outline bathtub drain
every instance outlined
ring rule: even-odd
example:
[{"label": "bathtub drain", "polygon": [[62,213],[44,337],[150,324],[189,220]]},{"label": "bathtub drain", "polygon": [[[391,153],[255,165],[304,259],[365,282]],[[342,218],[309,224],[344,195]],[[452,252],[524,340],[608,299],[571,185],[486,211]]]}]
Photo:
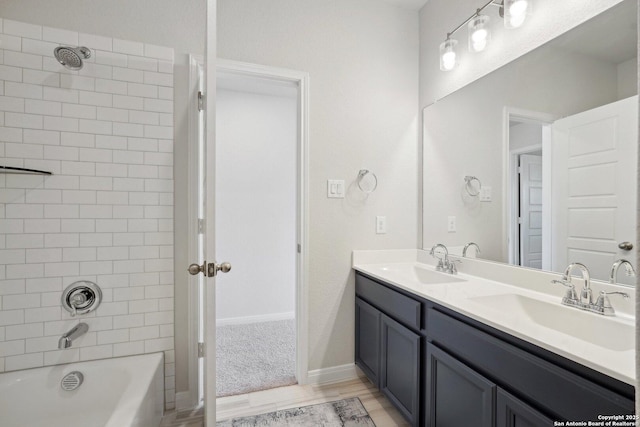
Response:
[{"label": "bathtub drain", "polygon": [[78,371],[74,371],[64,376],[61,382],[61,388],[66,391],[71,391],[75,390],[83,383],[84,377],[82,373]]}]

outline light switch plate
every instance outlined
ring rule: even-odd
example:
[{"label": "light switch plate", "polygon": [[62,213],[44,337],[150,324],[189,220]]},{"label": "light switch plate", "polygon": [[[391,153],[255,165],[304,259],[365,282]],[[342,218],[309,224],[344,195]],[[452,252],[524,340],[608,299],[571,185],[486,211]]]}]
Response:
[{"label": "light switch plate", "polygon": [[345,184],[344,180],[327,180],[327,198],[345,198]]},{"label": "light switch plate", "polygon": [[386,234],[387,231],[386,216],[376,216],[376,233],[379,234]]},{"label": "light switch plate", "polygon": [[479,200],[482,202],[491,202],[492,200],[492,187],[488,186],[484,186],[480,188]]}]

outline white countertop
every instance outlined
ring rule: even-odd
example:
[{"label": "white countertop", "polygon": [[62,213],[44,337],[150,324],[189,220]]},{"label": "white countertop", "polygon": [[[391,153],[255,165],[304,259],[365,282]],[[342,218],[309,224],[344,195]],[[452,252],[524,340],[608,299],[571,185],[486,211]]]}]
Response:
[{"label": "white countertop", "polygon": [[[559,296],[533,290],[529,287],[517,286],[459,272],[456,276],[435,271],[434,267],[425,262],[420,262],[421,255],[413,251],[354,251],[353,268],[358,271],[446,307],[471,318],[631,385],[635,386],[635,343],[628,340],[635,341],[635,321],[631,316],[619,314],[613,318],[562,306]],[[562,325],[565,331],[556,330],[545,317],[544,308],[564,314],[566,309],[575,311],[575,323]],[[595,337],[602,324],[624,332],[618,342],[616,337],[606,334]],[[528,313],[516,301],[532,301],[542,303],[531,305]],[[601,339],[601,345],[588,341],[593,337]],[[425,275],[422,280],[416,275],[416,271]],[[439,276],[446,282],[437,284]],[[500,300],[509,303],[499,304]],[[566,331],[576,330],[575,334]],[[571,320],[574,315],[569,311]],[[538,320],[533,322],[532,316]]]}]

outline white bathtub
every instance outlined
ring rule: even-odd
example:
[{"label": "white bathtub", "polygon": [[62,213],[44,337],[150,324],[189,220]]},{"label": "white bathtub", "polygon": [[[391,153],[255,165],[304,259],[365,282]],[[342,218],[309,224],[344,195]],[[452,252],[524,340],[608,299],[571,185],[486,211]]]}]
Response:
[{"label": "white bathtub", "polygon": [[[152,354],[82,362],[18,371],[0,374],[0,427],[158,427],[163,414],[164,394],[163,353]],[[84,377],[83,383],[74,391],[64,391],[61,386],[61,381],[64,376],[73,371],[80,371]]]}]

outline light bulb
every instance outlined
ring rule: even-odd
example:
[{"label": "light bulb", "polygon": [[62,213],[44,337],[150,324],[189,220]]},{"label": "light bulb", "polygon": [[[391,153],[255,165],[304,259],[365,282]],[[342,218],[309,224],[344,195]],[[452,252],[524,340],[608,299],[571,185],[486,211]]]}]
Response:
[{"label": "light bulb", "polygon": [[505,26],[507,28],[517,28],[523,25],[527,16],[531,14],[532,0],[505,0],[504,10]]},{"label": "light bulb", "polygon": [[443,55],[442,60],[444,68],[448,71],[448,70],[452,70],[455,66],[456,59],[456,55],[455,52],[448,52]]},{"label": "light bulb", "polygon": [[469,52],[480,52],[486,48],[490,39],[490,33],[488,25],[489,17],[485,15],[477,15],[470,21],[468,26],[469,36]]},{"label": "light bulb", "polygon": [[455,48],[458,42],[454,39],[448,39],[440,45],[440,69],[443,71],[451,71],[456,67],[457,63],[457,57],[456,53]]},{"label": "light bulb", "polygon": [[527,10],[528,6],[528,4],[527,0],[517,0],[509,7],[509,11],[512,16],[520,16],[525,14]]},{"label": "light bulb", "polygon": [[481,29],[474,32],[471,37],[472,39],[473,50],[477,52],[485,49],[487,42],[488,31],[484,29]]},{"label": "light bulb", "polygon": [[509,19],[510,28],[517,28],[523,25],[525,20],[526,15],[518,15],[514,16],[511,16]]}]

